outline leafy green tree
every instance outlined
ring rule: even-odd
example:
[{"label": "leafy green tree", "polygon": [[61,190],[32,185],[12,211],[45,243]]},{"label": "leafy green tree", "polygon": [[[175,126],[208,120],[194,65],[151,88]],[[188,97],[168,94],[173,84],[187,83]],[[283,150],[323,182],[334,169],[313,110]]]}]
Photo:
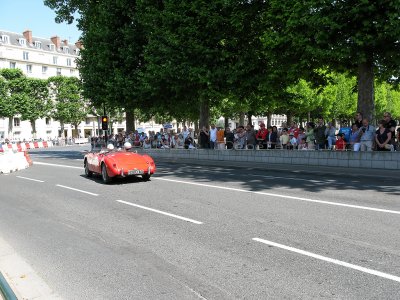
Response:
[{"label": "leafy green tree", "polygon": [[0,117],[7,118],[9,122],[8,127],[8,135],[11,136],[13,127],[13,119],[18,113],[17,96],[16,94],[17,90],[15,90],[17,85],[15,81],[19,82],[18,81],[25,76],[20,69],[1,69],[0,72]]},{"label": "leafy green tree", "polygon": [[362,1],[325,1],[321,0],[291,1],[271,0],[265,17],[266,27],[263,38],[268,54],[277,59],[288,73],[314,81],[310,78],[316,74],[311,71],[326,66],[339,72],[346,71],[357,76],[358,95],[357,110],[361,111],[366,117],[373,118],[374,114],[374,79],[400,81],[399,71],[400,47],[399,41],[400,31],[400,21],[398,17],[400,9],[400,2],[390,0]]},{"label": "leafy green tree", "polygon": [[84,120],[88,113],[88,105],[85,101],[82,95],[81,83],[76,77],[55,76],[48,79],[48,85],[50,90],[50,94],[53,101],[54,107],[52,114],[52,117],[60,123],[62,135],[64,132],[65,124],[73,124],[76,130],[79,123]]}]

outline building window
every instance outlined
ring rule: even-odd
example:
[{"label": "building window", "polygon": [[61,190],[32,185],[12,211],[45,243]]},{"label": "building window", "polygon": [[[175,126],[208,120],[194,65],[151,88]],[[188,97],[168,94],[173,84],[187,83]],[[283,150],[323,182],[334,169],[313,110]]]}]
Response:
[{"label": "building window", "polygon": [[16,62],[10,62],[10,66],[9,64],[10,69],[15,69],[16,67]]},{"label": "building window", "polygon": [[75,74],[75,70],[74,69],[70,69],[70,75],[74,75]]},{"label": "building window", "polygon": [[29,52],[24,51],[23,54],[23,60],[29,60]]},{"label": "building window", "polygon": [[51,118],[47,117],[45,120],[46,124],[47,125],[51,125]]},{"label": "building window", "polygon": [[49,50],[52,51],[56,50],[55,49],[55,45],[53,44],[51,44],[47,45],[49,46]]},{"label": "building window", "polygon": [[5,35],[2,35],[1,38],[2,43],[7,44],[9,44],[9,36]]},{"label": "building window", "polygon": [[42,66],[42,73],[44,74],[48,73],[47,72],[48,67],[46,66]]},{"label": "building window", "polygon": [[53,56],[53,64],[57,64],[58,62],[58,57],[57,56]]},{"label": "building window", "polygon": [[32,73],[32,65],[27,65],[26,68],[27,73]]},{"label": "building window", "polygon": [[63,47],[63,49],[64,53],[69,54],[69,47]]},{"label": "building window", "polygon": [[91,122],[90,118],[86,118],[85,120],[85,124],[88,125],[92,124],[91,123]]},{"label": "building window", "polygon": [[57,75],[61,75],[61,68],[57,68]]},{"label": "building window", "polygon": [[42,43],[38,41],[34,41],[36,42],[34,44],[35,48],[40,49],[42,49]]},{"label": "building window", "polygon": [[26,46],[26,39],[22,38],[19,38],[19,44],[22,46]]},{"label": "building window", "polygon": [[67,61],[67,66],[71,66],[71,59],[69,58],[67,58],[66,63]]},{"label": "building window", "polygon": [[14,123],[14,127],[20,127],[20,122],[21,122],[20,118],[14,118],[14,122],[12,123]]},{"label": "building window", "polygon": [[76,49],[75,52],[76,55],[79,55],[80,51],[79,49]]}]

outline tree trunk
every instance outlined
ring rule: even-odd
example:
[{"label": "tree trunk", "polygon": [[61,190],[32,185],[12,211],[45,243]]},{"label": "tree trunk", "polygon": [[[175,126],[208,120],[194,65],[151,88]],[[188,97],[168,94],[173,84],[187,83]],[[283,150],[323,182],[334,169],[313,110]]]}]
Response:
[{"label": "tree trunk", "polygon": [[252,117],[253,113],[252,112],[248,112],[247,115],[247,123],[248,125],[252,125]]},{"label": "tree trunk", "polygon": [[311,112],[308,112],[307,117],[307,122],[310,122],[311,120]]},{"label": "tree trunk", "polygon": [[60,124],[61,132],[61,136],[59,137],[65,138],[64,129],[65,131],[65,126],[64,122],[61,121]]},{"label": "tree trunk", "polygon": [[239,126],[240,126],[244,125],[245,119],[245,114],[244,112],[240,112],[239,117]]},{"label": "tree trunk", "polygon": [[290,126],[293,121],[293,113],[291,111],[287,111],[287,115],[286,113],[287,119],[287,126]]},{"label": "tree trunk", "polygon": [[225,128],[229,127],[229,119],[226,115],[224,118],[224,124]]},{"label": "tree trunk", "polygon": [[207,127],[209,124],[210,111],[209,104],[209,100],[203,99],[200,103],[200,113],[199,126],[201,129],[204,125],[205,126]]},{"label": "tree trunk", "polygon": [[11,139],[12,138],[13,124],[13,117],[9,117],[8,120],[8,139]]},{"label": "tree trunk", "polygon": [[36,124],[35,120],[30,120],[31,125],[32,129],[32,136],[35,140],[36,138]]},{"label": "tree trunk", "polygon": [[358,97],[357,110],[363,114],[364,118],[368,118],[371,124],[375,117],[374,85],[374,70],[373,61],[372,57],[367,61],[359,64],[358,69]]},{"label": "tree trunk", "polygon": [[267,112],[267,127],[271,127],[272,125],[272,114],[271,112]]},{"label": "tree trunk", "polygon": [[131,111],[126,111],[126,132],[128,133],[132,131],[135,131],[135,119],[134,112],[133,110]]}]

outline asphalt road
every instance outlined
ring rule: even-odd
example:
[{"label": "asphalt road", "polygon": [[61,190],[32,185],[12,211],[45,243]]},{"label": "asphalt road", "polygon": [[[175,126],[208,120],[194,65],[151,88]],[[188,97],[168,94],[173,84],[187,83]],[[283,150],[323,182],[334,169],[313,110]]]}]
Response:
[{"label": "asphalt road", "polygon": [[136,178],[117,180],[109,185],[102,184],[99,176],[91,179],[84,177],[81,151],[85,147],[74,147],[34,151],[31,155],[35,163],[33,167],[13,174],[0,176],[0,237],[9,243],[33,268],[55,292],[65,299],[349,299],[400,299],[400,186],[397,178],[364,176],[348,176],[307,172],[306,166],[294,173],[276,170],[255,170],[244,168],[185,164],[156,160],[158,172],[148,183]]}]

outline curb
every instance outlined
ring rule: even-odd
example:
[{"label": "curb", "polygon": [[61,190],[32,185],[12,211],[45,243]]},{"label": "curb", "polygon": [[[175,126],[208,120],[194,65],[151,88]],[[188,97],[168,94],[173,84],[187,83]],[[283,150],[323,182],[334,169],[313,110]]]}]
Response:
[{"label": "curb", "polygon": [[0,273],[0,291],[5,300],[18,300],[18,299],[5,278],[1,272]]}]

